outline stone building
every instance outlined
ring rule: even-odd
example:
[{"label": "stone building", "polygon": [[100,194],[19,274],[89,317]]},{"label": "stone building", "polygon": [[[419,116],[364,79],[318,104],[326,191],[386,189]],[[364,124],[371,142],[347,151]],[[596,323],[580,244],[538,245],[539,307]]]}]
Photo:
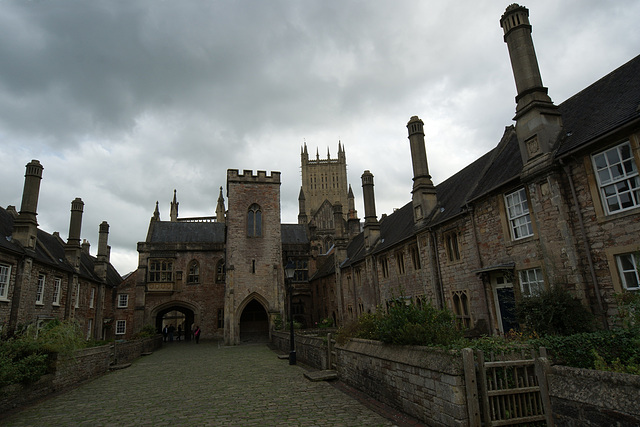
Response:
[{"label": "stone building", "polygon": [[318,258],[318,271],[310,278],[317,312],[332,316],[342,324],[399,298],[451,308],[472,334],[503,334],[516,326],[513,308],[518,301],[553,285],[567,288],[597,315],[603,327],[611,326],[616,309],[615,293],[639,291],[640,178],[637,171],[640,164],[640,57],[635,58],[557,106],[553,103],[543,85],[531,35],[527,8],[514,4],[508,7],[500,20],[511,61],[517,90],[515,126],[508,126],[498,146],[435,187],[430,179],[422,121],[414,115],[407,125],[414,177],[411,201],[390,215],[376,218],[373,175],[367,170],[362,175],[365,214],[364,231],[328,256]]},{"label": "stone building", "polygon": [[114,324],[111,311],[113,291],[122,279],[109,260],[110,249],[108,243],[109,224],[105,221],[99,225],[99,232],[97,256],[90,256],[90,244],[85,240],[81,241],[81,229],[84,204],[79,197],[72,201],[68,239],[65,243],[57,232],[50,234],[38,228],[37,210],[43,167],[38,160],[32,160],[26,167],[22,204],[18,213],[13,205],[0,210],[0,336],[11,335],[29,325],[41,326],[52,319],[76,319],[87,338],[104,339],[112,338],[122,324]]},{"label": "stone building", "polygon": [[284,277],[284,266],[290,261],[296,265],[296,273],[293,279],[292,309],[296,314],[296,319],[305,325],[309,321],[306,313],[311,302],[307,284],[309,243],[304,224],[280,224],[280,172],[246,171],[231,169],[227,171],[227,209],[221,187],[215,216],[195,218],[179,218],[176,192],[170,206],[170,221],[161,221],[158,206],[151,220],[146,240],[138,244],[139,267],[118,289],[119,298],[131,300],[133,304],[116,311],[116,318],[133,319],[136,331],[146,325],[153,325],[159,330],[167,325],[187,331],[186,339],[195,326],[201,327],[203,338],[224,338],[224,343],[232,345],[243,342],[267,339],[278,320],[288,318],[288,291]]}]

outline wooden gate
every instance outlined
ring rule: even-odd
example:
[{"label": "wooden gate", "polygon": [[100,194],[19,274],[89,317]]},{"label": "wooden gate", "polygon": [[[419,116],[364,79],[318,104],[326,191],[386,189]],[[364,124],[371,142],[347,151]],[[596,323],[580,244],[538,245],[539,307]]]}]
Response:
[{"label": "wooden gate", "polygon": [[469,408],[470,425],[499,426],[525,424],[532,426],[554,426],[553,421],[547,383],[548,361],[546,357],[546,349],[540,347],[540,357],[536,357],[533,349],[528,358],[523,352],[519,355],[500,355],[490,354],[487,361],[482,350],[476,350],[475,355],[469,348],[463,351],[467,389],[467,400]]}]

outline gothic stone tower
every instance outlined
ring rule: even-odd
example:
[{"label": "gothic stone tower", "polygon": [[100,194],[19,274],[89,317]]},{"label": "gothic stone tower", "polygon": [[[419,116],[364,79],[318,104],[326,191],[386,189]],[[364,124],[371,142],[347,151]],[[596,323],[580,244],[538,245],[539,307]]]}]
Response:
[{"label": "gothic stone tower", "polygon": [[343,206],[349,206],[348,199],[348,189],[346,165],[346,157],[344,148],[339,141],[337,159],[331,159],[329,151],[327,151],[327,159],[320,159],[317,151],[316,160],[309,160],[306,143],[304,146],[301,155],[302,191],[305,202],[305,213],[308,218],[312,218],[326,200],[333,205],[338,202]]},{"label": "gothic stone tower", "polygon": [[225,295],[225,344],[231,345],[265,336],[271,328],[274,318],[278,313],[283,315],[285,294],[282,260],[280,209],[280,172],[272,172],[270,176],[264,171],[258,171],[256,176],[251,170],[238,171],[233,169],[227,171],[228,214],[226,219],[227,231],[227,252],[226,256],[227,276]]}]

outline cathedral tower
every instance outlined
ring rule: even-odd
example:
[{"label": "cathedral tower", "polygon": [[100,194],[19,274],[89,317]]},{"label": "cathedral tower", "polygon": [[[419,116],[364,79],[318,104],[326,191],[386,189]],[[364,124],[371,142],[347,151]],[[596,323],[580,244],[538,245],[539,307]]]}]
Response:
[{"label": "cathedral tower", "polygon": [[[321,159],[317,151],[316,160],[309,160],[306,142],[301,150],[301,162],[302,184],[301,194],[303,194],[305,211],[300,213],[311,219],[326,200],[332,205],[338,201],[342,206],[349,206],[348,195],[348,188],[346,164],[346,156],[344,148],[339,141],[337,158],[332,159],[329,150],[327,150],[327,159]],[[344,221],[348,219],[343,214]]]}]

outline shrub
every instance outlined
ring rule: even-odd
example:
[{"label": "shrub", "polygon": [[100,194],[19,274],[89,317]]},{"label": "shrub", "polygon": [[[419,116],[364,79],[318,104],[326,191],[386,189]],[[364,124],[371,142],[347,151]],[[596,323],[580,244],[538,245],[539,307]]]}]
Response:
[{"label": "shrub", "polygon": [[21,333],[6,341],[0,341],[0,386],[18,383],[26,383],[35,381],[50,370],[51,355],[55,353],[70,354],[77,349],[86,347],[86,342],[77,323],[70,321],[61,321],[54,319],[46,324],[39,330],[32,324],[22,329]]},{"label": "shrub", "polygon": [[617,323],[624,328],[633,328],[640,329],[640,293],[636,292],[625,292],[615,296],[618,307]]},{"label": "shrub", "polygon": [[402,345],[432,345],[445,346],[462,338],[462,332],[456,328],[455,317],[447,310],[439,310],[430,305],[419,306],[400,303],[390,307],[386,314],[379,308],[375,314],[366,314],[360,317],[358,322],[339,329],[337,336],[338,342],[345,342],[348,338],[353,337],[378,340],[387,343]]},{"label": "shrub", "polygon": [[516,315],[519,322],[525,330],[537,333],[542,336],[547,335],[571,335],[577,333],[594,331],[594,317],[580,301],[573,297],[563,286],[553,286],[549,289],[544,291],[540,295],[524,298],[516,305]]},{"label": "shrub", "polygon": [[576,334],[569,336],[546,336],[539,339],[530,340],[530,344],[536,347],[546,347],[555,363],[581,368],[596,369],[596,360],[600,359],[601,366],[605,364],[612,364],[616,361],[620,364],[633,364],[640,360],[640,336],[636,331],[618,328],[610,331],[601,331]]}]

